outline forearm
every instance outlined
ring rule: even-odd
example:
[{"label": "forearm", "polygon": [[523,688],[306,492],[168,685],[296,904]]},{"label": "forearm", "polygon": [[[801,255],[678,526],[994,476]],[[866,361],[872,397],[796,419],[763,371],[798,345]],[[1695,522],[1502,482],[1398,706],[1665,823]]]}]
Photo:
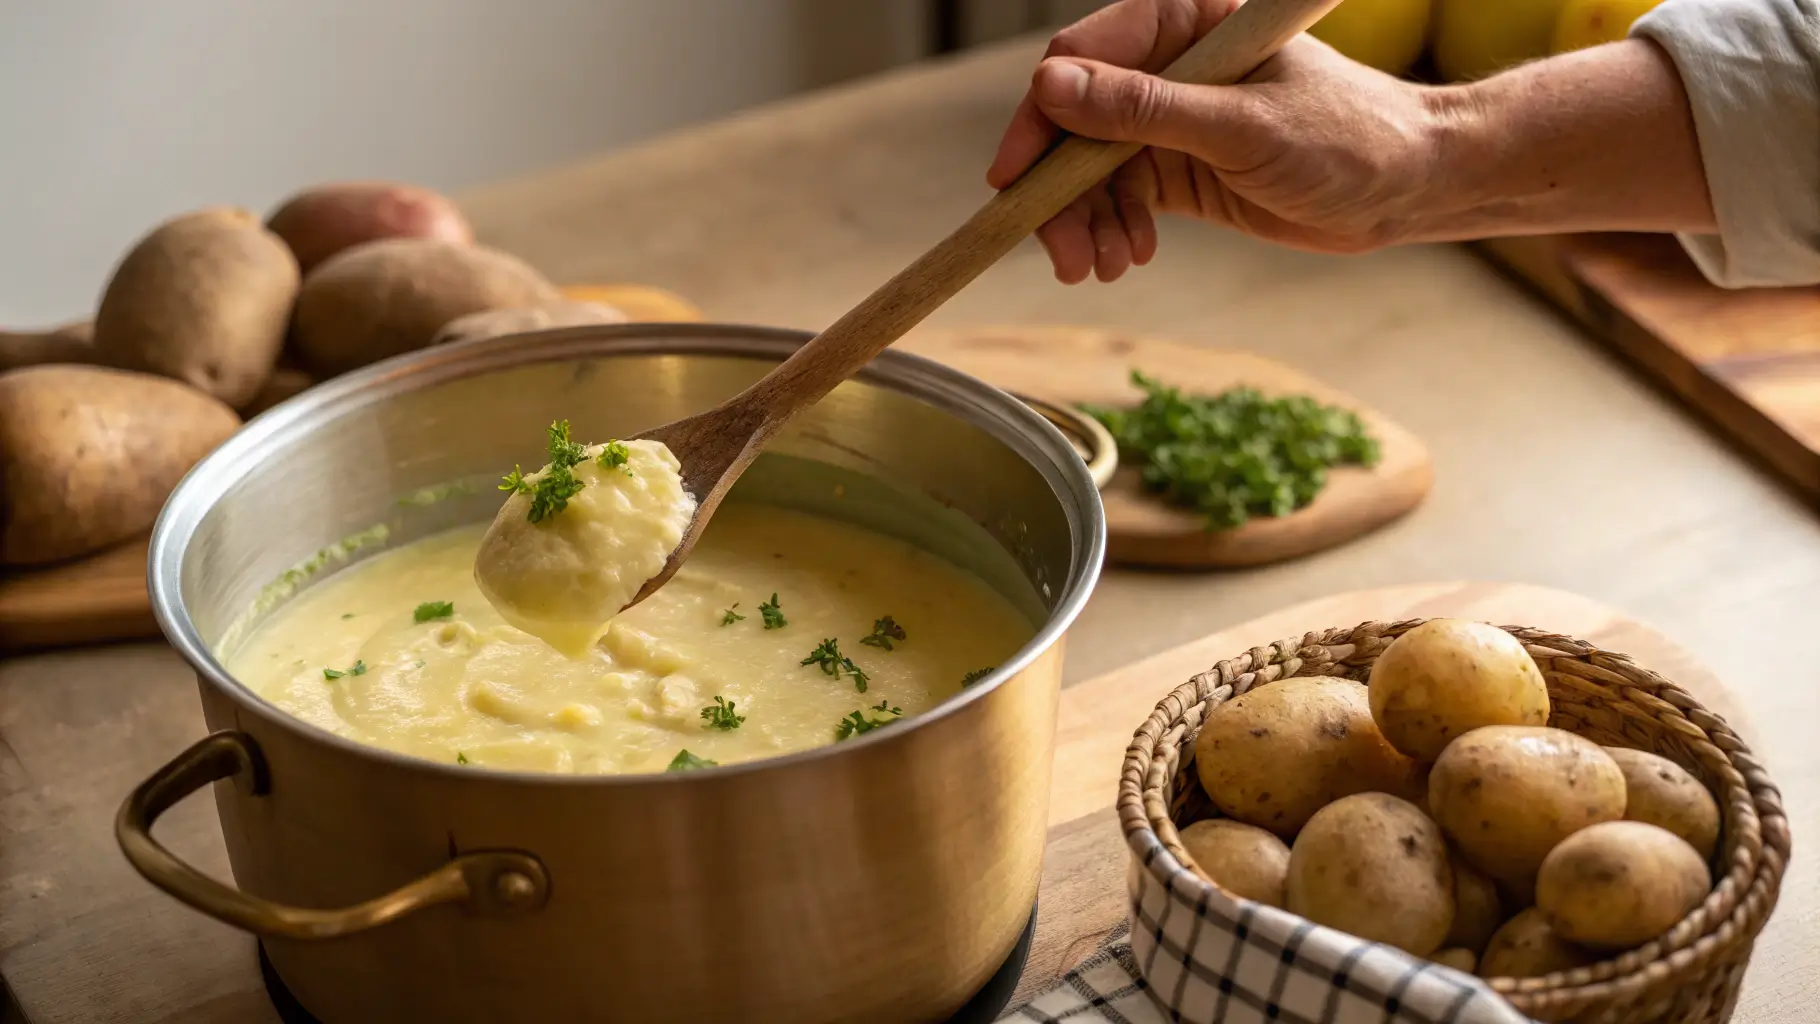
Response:
[{"label": "forearm", "polygon": [[1687,94],[1670,57],[1650,41],[1632,39],[1530,64],[1473,84],[1439,88],[1429,94],[1435,134],[1430,203],[1414,220],[1412,234],[1424,241],[1455,240],[1509,235],[1604,230],[1710,233],[1715,220]]}]

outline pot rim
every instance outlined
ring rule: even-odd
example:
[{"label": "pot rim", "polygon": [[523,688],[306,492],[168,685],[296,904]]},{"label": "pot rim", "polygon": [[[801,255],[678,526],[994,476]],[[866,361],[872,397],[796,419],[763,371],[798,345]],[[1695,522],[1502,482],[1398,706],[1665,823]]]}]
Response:
[{"label": "pot rim", "polygon": [[233,484],[281,438],[327,415],[377,403],[410,391],[515,366],[607,355],[708,355],[781,361],[815,335],[805,330],[730,323],[681,322],[584,325],[459,342],[401,354],[325,381],[259,414],[187,472],[164,504],[152,530],[147,565],[147,583],[154,617],[166,639],[201,678],[245,711],[272,725],[402,769],[466,777],[483,772],[488,782],[570,786],[683,785],[796,766],[877,745],[906,742],[911,734],[982,699],[1059,642],[1086,603],[1098,579],[1105,553],[1106,529],[1098,488],[1075,448],[1052,422],[1008,393],[934,360],[897,349],[886,349],[852,378],[921,400],[988,432],[1029,460],[1058,493],[1073,532],[1073,565],[1053,608],[1035,635],[985,679],[892,729],[876,730],[846,741],[777,756],[686,772],[575,774],[507,770],[438,762],[347,739],[287,712],[258,695],[227,671],[198,633],[182,594],[182,564],[197,526]]}]

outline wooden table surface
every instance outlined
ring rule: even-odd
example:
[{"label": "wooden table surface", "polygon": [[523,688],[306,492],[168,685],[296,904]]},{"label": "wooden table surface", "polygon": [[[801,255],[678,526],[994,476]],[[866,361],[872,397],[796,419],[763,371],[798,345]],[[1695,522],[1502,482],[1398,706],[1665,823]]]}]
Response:
[{"label": "wooden table surface", "polygon": [[[1114,285],[1057,286],[1036,246],[1027,243],[940,312],[932,324],[1055,322],[1101,325],[1264,353],[1341,386],[1422,435],[1437,462],[1434,493],[1413,515],[1359,543],[1282,566],[1213,575],[1109,574],[1070,638],[1068,679],[1080,680],[1260,613],[1337,590],[1445,578],[1520,580],[1577,591],[1639,618],[1678,640],[1741,695],[1759,729],[1758,747],[1787,796],[1799,851],[1820,825],[1820,743],[1813,739],[1820,700],[1805,643],[1820,626],[1820,518],[1553,314],[1457,247],[1417,247],[1346,259],[1293,253],[1193,224],[1165,224],[1159,261]],[[716,319],[814,328],[831,321],[984,200],[983,167],[1041,46],[1025,40],[967,57],[901,72],[662,139],[635,150],[475,191],[463,199],[482,239],[522,255],[562,282],[638,279],[682,292]],[[58,865],[60,831],[73,816],[111,813],[134,771],[161,761],[195,737],[194,707],[170,708],[183,668],[159,645],[127,645],[0,661],[0,973],[16,986],[21,965],[58,964],[71,1006],[110,981],[108,943],[72,944],[71,915],[106,912],[114,943],[182,978],[185,959],[219,954],[175,939],[148,950],[133,932],[134,912],[169,901],[146,886],[129,901],[101,899],[84,872]],[[1767,942],[1756,957],[1769,972],[1807,978],[1769,1001],[1747,996],[1740,1020],[1803,1021],[1820,993],[1820,949]],[[119,763],[94,765],[72,783],[58,754],[78,734]],[[1820,886],[1813,858],[1797,854],[1786,887]],[[107,1020],[158,1020],[117,1003]],[[171,817],[212,813],[205,802],[189,801]],[[212,1019],[242,1020],[226,1003]]]}]

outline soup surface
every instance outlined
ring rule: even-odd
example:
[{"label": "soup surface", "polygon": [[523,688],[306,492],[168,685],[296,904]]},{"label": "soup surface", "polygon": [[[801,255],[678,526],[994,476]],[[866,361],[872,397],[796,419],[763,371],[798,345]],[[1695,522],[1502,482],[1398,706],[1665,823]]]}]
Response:
[{"label": "soup surface", "polygon": [[646,772],[756,759],[821,746],[921,712],[960,689],[969,675],[1001,664],[1035,633],[1029,621],[981,580],[906,543],[833,520],[764,505],[728,503],[716,514],[693,554],[669,584],[613,621],[597,642],[574,660],[505,622],[481,595],[473,574],[483,526],[464,527],[387,552],[337,574],[276,610],[227,661],[227,668],[257,693],[295,715],[350,739],[433,760],[516,770],[587,773]]}]

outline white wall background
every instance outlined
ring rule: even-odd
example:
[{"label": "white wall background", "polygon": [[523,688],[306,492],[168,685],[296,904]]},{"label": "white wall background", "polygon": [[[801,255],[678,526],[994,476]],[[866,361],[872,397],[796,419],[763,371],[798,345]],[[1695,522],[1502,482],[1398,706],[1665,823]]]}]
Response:
[{"label": "white wall background", "polygon": [[336,178],[383,176],[451,189],[613,148],[674,127],[915,58],[924,53],[928,14],[923,0],[0,0],[0,325],[26,325],[87,316],[113,264],[131,242],[163,217],[200,205],[234,202],[260,211],[301,185]]}]

